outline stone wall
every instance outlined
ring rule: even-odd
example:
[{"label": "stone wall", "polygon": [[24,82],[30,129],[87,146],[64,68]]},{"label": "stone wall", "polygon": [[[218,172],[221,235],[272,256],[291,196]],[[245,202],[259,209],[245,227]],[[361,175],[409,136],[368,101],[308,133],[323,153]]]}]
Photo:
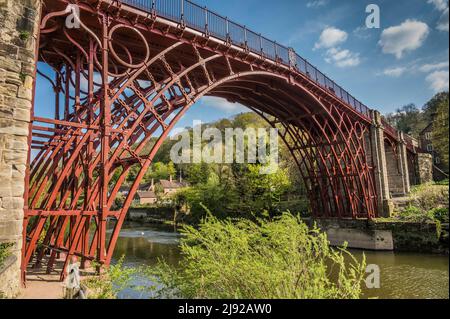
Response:
[{"label": "stone wall", "polygon": [[419,184],[421,184],[428,183],[433,181],[433,160],[432,155],[425,153],[418,153],[417,155],[416,168],[418,179]]},{"label": "stone wall", "polygon": [[385,146],[386,154],[387,171],[388,175],[389,185],[389,190],[392,197],[399,195],[404,195],[404,189],[403,178],[399,166],[399,158],[398,153],[394,152],[391,146],[386,144]]},{"label": "stone wall", "polygon": [[[407,252],[442,253],[448,254],[448,231],[446,234],[446,242],[440,242],[445,240],[441,233],[441,228],[438,224],[430,222],[419,223],[411,222],[406,222],[382,219],[378,220],[339,220],[324,219],[308,221],[311,226],[315,221],[319,228],[326,232],[330,235],[329,239],[332,244],[341,245],[346,240],[351,248],[360,248],[374,250],[391,250]],[[339,233],[335,232],[339,229]]]},{"label": "stone wall", "polygon": [[0,279],[0,291],[4,291],[8,298],[19,292],[20,284],[20,268],[22,237],[24,183],[28,152],[28,141],[30,114],[32,103],[33,83],[35,63],[35,53],[40,7],[40,0],[0,0],[0,242],[13,243],[12,254],[18,257]]}]

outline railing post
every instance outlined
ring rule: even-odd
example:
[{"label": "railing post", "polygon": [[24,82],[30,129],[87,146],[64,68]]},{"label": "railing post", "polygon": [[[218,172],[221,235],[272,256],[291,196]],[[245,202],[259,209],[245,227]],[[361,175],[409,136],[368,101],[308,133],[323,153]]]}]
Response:
[{"label": "railing post", "polygon": [[232,42],[231,41],[229,30],[229,22],[228,17],[225,18],[226,22],[226,35],[227,41],[228,41]]},{"label": "railing post", "polygon": [[288,53],[289,65],[291,68],[295,68],[297,64],[296,57],[296,55],[295,51],[291,46],[288,50]]},{"label": "railing post", "polygon": [[208,11],[206,6],[204,7],[205,15],[205,33],[207,36],[209,32],[208,31]]},{"label": "railing post", "polygon": [[244,28],[244,45],[247,50],[248,48],[247,33],[247,29],[245,25]]},{"label": "railing post", "polygon": [[181,6],[181,11],[180,9],[181,13],[181,23],[184,24],[184,0],[180,0]]},{"label": "railing post", "polygon": [[261,53],[262,56],[264,56],[264,51],[262,41],[262,36],[263,35],[259,34],[259,38]]},{"label": "railing post", "polygon": [[278,55],[278,50],[276,41],[274,42],[275,56],[275,61],[277,61]]}]

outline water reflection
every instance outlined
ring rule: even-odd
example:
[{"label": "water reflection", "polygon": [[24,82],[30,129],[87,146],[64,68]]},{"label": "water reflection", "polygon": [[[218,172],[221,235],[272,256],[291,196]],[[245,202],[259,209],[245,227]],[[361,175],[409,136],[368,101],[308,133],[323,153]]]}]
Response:
[{"label": "water reflection", "polygon": [[[365,252],[367,264],[375,264],[379,266],[381,271],[381,289],[364,289],[364,298],[399,298],[403,299],[410,298],[449,298],[449,261],[448,256],[383,252],[369,252]],[[125,255],[125,266],[153,265],[162,257],[168,264],[177,265],[181,257],[178,244],[180,236],[171,227],[155,226],[126,225],[120,235],[114,255],[114,260],[118,260],[121,256]],[[129,289],[120,294],[120,298],[149,298],[152,294],[139,292]],[[355,250],[351,252],[359,259],[362,259],[362,251]],[[135,284],[140,285],[146,282],[144,278],[136,278]]]},{"label": "water reflection", "polygon": [[[365,252],[368,264],[375,264],[379,266],[381,271],[381,289],[365,289],[364,293],[365,297],[371,298],[375,297],[389,299],[414,299],[418,298],[449,299],[449,261],[448,256],[433,255],[429,254],[405,253],[381,252]],[[353,251],[354,256],[362,256],[362,251]]]}]

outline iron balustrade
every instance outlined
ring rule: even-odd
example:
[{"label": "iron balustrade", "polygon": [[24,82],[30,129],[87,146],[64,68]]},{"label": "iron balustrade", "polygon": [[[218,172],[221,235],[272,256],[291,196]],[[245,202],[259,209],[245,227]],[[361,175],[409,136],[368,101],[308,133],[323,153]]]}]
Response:
[{"label": "iron balustrade", "polygon": [[[350,106],[359,113],[365,117],[370,119],[370,108],[358,100],[311,64],[305,59],[296,53],[291,55],[292,48],[288,48],[264,37],[229,19],[196,4],[188,0],[122,0],[122,2],[134,7],[145,11],[149,13],[153,13],[170,20],[187,26],[203,33],[231,43],[263,57],[290,67],[293,67],[302,74],[307,76],[318,85],[335,95],[339,99]],[[387,123],[384,123],[387,130],[391,132],[397,132],[394,128]]]}]

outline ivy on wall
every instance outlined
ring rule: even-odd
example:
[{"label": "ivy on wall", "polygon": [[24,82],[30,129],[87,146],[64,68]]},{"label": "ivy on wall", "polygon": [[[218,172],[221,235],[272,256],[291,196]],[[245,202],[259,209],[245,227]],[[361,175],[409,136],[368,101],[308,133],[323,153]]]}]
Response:
[{"label": "ivy on wall", "polygon": [[14,245],[11,243],[0,243],[0,268],[3,264],[3,263],[10,254],[10,248]]}]

